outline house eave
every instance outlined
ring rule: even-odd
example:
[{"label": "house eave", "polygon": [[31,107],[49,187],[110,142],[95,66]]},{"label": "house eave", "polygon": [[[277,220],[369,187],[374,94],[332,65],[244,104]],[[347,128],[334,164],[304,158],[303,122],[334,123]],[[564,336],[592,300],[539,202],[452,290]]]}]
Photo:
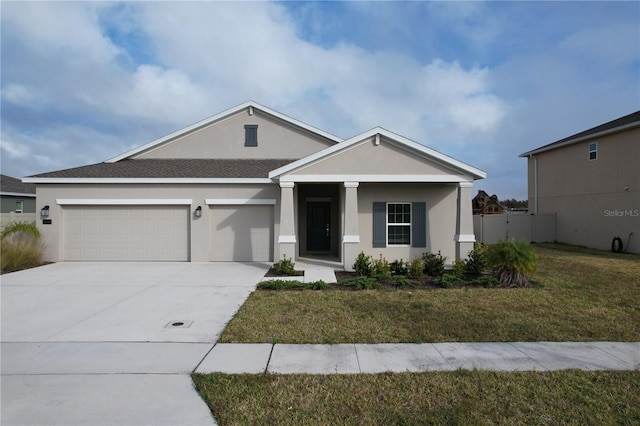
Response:
[{"label": "house eave", "polygon": [[530,156],[549,151],[586,141],[603,137],[640,127],[640,122],[635,122],[629,124],[606,130],[570,139],[561,143],[545,145],[545,146],[520,154],[519,157],[525,158]]},{"label": "house eave", "polygon": [[11,196],[15,197],[32,198],[36,198],[36,194],[34,193],[28,193],[8,192],[0,192],[0,196]]},{"label": "house eave", "polygon": [[25,183],[46,184],[271,184],[274,180],[267,178],[83,178],[31,177],[22,179]]}]

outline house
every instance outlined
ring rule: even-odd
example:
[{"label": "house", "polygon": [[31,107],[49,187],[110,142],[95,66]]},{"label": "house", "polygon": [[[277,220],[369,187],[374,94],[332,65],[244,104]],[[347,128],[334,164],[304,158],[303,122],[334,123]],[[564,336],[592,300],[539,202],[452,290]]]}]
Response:
[{"label": "house", "polygon": [[621,243],[624,250],[633,253],[640,253],[640,110],[628,115],[519,155],[527,158],[529,206],[533,213],[556,213],[556,239],[560,242],[606,250],[613,249],[619,252]]},{"label": "house", "polygon": [[427,251],[439,251],[450,260],[467,256],[474,243],[470,197],[474,180],[486,177],[485,172],[387,130],[378,127],[344,140],[254,102],[248,102],[98,164],[36,175],[23,180],[37,185],[38,208],[46,212],[39,223],[48,250],[45,256],[52,261],[110,260],[161,261],[277,261],[285,256],[292,259],[320,258],[350,270],[359,251],[392,259],[409,259]]},{"label": "house", "polygon": [[479,214],[500,214],[504,213],[505,208],[498,200],[498,198],[496,194],[490,196],[483,190],[478,190],[478,192],[472,200],[472,211],[474,215]]},{"label": "house", "polygon": [[1,224],[3,226],[15,221],[23,221],[32,222],[35,217],[36,195],[35,184],[23,184],[21,180],[5,175],[0,175],[0,202]]}]

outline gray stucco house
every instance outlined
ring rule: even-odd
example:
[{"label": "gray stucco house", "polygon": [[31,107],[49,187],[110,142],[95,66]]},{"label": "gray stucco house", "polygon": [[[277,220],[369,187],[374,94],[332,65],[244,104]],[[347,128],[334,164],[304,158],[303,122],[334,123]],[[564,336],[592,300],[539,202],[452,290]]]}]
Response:
[{"label": "gray stucco house", "polygon": [[24,183],[20,180],[10,176],[4,175],[0,175],[0,209],[1,217],[0,226],[4,226],[14,221],[26,221],[31,222],[33,219],[33,213],[35,213],[36,199],[36,190],[35,185]]},{"label": "gray stucco house", "polygon": [[38,207],[49,212],[37,221],[48,249],[46,256],[50,261],[111,260],[150,261],[276,261],[285,256],[294,259],[319,258],[349,270],[360,250],[377,257],[410,259],[426,251],[441,251],[450,261],[467,255],[474,242],[472,222],[471,193],[474,180],[487,177],[485,172],[382,128],[375,128],[346,140],[342,139],[251,101],[238,106],[101,163],[31,176],[23,180],[37,185]]}]

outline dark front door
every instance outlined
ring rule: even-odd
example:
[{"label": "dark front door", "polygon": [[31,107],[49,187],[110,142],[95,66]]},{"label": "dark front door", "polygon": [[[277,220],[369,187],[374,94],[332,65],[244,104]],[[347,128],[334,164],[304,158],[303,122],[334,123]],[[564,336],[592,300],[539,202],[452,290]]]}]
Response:
[{"label": "dark front door", "polygon": [[330,251],[330,202],[309,202],[307,205],[307,249],[309,252]]}]

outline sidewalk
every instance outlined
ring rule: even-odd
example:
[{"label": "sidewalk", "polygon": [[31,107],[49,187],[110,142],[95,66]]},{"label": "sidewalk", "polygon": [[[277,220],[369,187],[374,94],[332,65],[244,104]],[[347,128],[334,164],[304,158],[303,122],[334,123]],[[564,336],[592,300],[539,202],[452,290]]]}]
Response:
[{"label": "sidewalk", "polygon": [[546,371],[568,369],[595,370],[640,370],[640,342],[514,342],[510,343],[452,343],[406,344],[338,344],[334,345],[256,344],[216,344],[196,369],[197,373],[259,374],[264,373],[293,374],[297,373],[320,374],[343,374],[400,372],[450,371],[460,369],[474,369],[500,371]]}]

